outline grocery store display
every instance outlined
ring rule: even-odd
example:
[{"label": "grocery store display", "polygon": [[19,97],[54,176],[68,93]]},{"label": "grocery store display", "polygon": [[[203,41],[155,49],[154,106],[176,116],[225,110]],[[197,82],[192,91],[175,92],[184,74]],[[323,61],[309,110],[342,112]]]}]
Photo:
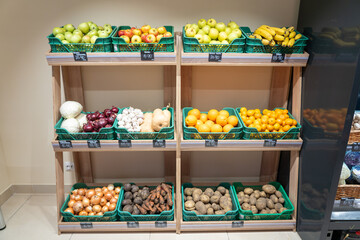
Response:
[{"label": "grocery store display", "polygon": [[78,183],[74,185],[72,190],[70,194],[62,207],[61,212],[64,217],[65,221],[108,221],[116,221],[116,209],[118,205],[121,188],[121,184],[117,183],[101,187],[95,187],[89,188],[86,184]]},{"label": "grocery store display", "polygon": [[296,138],[300,128],[301,127],[298,123],[288,111],[287,109],[277,108],[273,110],[264,109],[261,113],[261,109],[248,109],[244,107],[236,109],[245,128],[244,131],[245,132],[244,137],[246,139],[257,138],[255,139],[270,138],[276,139],[287,138]]}]

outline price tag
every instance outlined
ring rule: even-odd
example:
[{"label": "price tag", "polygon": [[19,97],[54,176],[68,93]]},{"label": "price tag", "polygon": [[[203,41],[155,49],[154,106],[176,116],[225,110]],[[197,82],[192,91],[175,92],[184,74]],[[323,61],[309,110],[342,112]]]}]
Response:
[{"label": "price tag", "polygon": [[131,140],[119,140],[119,147],[122,148],[128,148],[132,147]]},{"label": "price tag", "polygon": [[165,140],[155,139],[157,140],[153,140],[153,147],[156,148],[165,148],[166,146]]},{"label": "price tag", "polygon": [[283,53],[273,53],[272,56],[271,62],[274,62],[283,63],[285,59],[285,54]]},{"label": "price tag", "polygon": [[158,228],[167,228],[167,222],[165,221],[156,221],[155,223],[155,227]]},{"label": "price tag", "polygon": [[127,222],[127,227],[130,228],[139,228],[139,222]]},{"label": "price tag", "polygon": [[354,142],[352,145],[352,151],[355,152],[359,152],[360,150],[360,146],[359,142]]},{"label": "price tag", "polygon": [[349,198],[341,198],[340,202],[340,206],[344,206],[351,207],[354,205],[355,199],[356,198],[351,197]]},{"label": "price tag", "polygon": [[218,145],[218,140],[216,139],[206,139],[205,142],[205,147],[217,147]]},{"label": "price tag", "polygon": [[74,60],[77,61],[88,61],[87,54],[86,52],[73,52]]},{"label": "price tag", "polygon": [[244,226],[244,221],[233,221],[232,224],[232,228],[240,228]]},{"label": "price tag", "polygon": [[100,141],[98,140],[88,140],[87,143],[89,148],[101,148]]},{"label": "price tag", "polygon": [[153,61],[154,59],[154,52],[152,51],[141,51],[141,60],[144,61]]},{"label": "price tag", "polygon": [[59,140],[59,144],[60,148],[72,148],[72,142],[69,140]]},{"label": "price tag", "polygon": [[93,228],[93,224],[90,222],[82,222],[80,223],[81,229],[89,229]]},{"label": "price tag", "polygon": [[222,60],[222,55],[221,51],[220,53],[218,52],[214,52],[216,53],[209,53],[209,56],[208,61],[211,62],[221,62]]},{"label": "price tag", "polygon": [[277,140],[275,139],[265,139],[264,142],[264,147],[275,147],[277,142]]}]

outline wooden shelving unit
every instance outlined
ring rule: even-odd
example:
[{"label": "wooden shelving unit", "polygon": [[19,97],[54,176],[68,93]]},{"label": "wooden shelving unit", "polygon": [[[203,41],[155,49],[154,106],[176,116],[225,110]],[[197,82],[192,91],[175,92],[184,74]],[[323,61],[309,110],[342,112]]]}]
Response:
[{"label": "wooden shelving unit", "polygon": [[[80,66],[138,66],[151,65],[164,66],[164,103],[170,102],[175,106],[176,128],[175,139],[167,140],[165,148],[154,148],[152,140],[133,140],[131,148],[120,148],[118,140],[100,140],[101,148],[89,148],[86,141],[72,141],[72,148],[61,148],[56,136],[52,143],[55,152],[58,217],[58,233],[73,232],[129,232],[176,231],[177,233],[189,231],[253,231],[260,230],[265,231],[296,230],[296,216],[299,157],[299,152],[303,143],[302,139],[292,140],[278,140],[273,148],[264,146],[264,140],[219,140],[216,147],[206,147],[204,140],[184,140],[182,136],[182,106],[191,106],[191,71],[193,66],[230,66],[234,67],[261,66],[269,66],[273,67],[272,79],[270,93],[269,108],[277,106],[287,107],[287,102],[291,78],[292,80],[292,114],[296,119],[300,119],[301,113],[301,68],[307,65],[308,53],[286,55],[284,63],[271,63],[271,54],[247,54],[223,53],[221,62],[208,62],[208,53],[183,53],[181,38],[178,34],[176,38],[175,53],[155,53],[155,61],[140,61],[140,53],[88,53],[88,62],[75,62],[72,53],[47,53],[46,58],[52,69],[53,99],[53,115],[54,124],[60,119],[59,108],[61,104],[61,72],[66,100],[72,100],[77,101],[84,105],[84,99]],[[88,182],[93,182],[89,153],[96,151],[164,151],[165,159],[173,158],[173,154],[168,156],[167,152],[176,152],[176,161],[165,161],[165,164],[169,164],[176,169],[175,217],[174,221],[167,222],[165,227],[154,222],[139,222],[138,227],[133,228],[126,222],[92,222],[90,228],[82,226],[80,222],[64,222],[60,214],[60,209],[64,201],[64,183],[63,152],[72,152],[76,170],[77,181]],[[290,151],[290,162],[289,197],[295,209],[291,220],[248,221],[198,222],[186,222],[182,220],[181,192],[182,174],[186,174],[189,169],[182,169],[189,161],[189,151],[264,151],[263,155],[260,180],[264,182],[271,181],[266,176],[272,174],[277,168],[280,151]],[[172,99],[175,93],[177,99]],[[81,172],[77,169],[81,165]]]}]

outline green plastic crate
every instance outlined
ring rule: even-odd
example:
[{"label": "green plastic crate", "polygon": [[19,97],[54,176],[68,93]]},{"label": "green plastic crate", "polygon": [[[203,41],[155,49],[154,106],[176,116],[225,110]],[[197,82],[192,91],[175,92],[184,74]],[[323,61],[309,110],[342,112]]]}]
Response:
[{"label": "green plastic crate", "polygon": [[234,40],[229,44],[200,44],[196,38],[192,37],[187,37],[186,38],[184,26],[183,29],[182,36],[183,42],[183,46],[184,52],[207,52],[205,53],[212,52],[233,53],[244,53],[245,51],[245,39],[244,34],[243,32],[241,37]]},{"label": "green plastic crate", "polygon": [[[187,107],[183,108],[183,131],[184,139],[187,140],[193,139],[198,140],[212,139],[225,140],[240,139],[243,132],[243,125],[239,119],[238,113],[237,115],[235,111],[233,108],[226,107],[221,110],[226,110],[229,112],[230,116],[233,115],[237,117],[238,119],[238,126],[233,128],[228,132],[222,132],[218,133],[210,132],[199,133],[197,129],[194,127],[186,127],[185,120],[186,117],[189,111],[193,109],[192,107]],[[207,112],[200,112],[202,113],[206,113],[207,115]]]},{"label": "green plastic crate", "polygon": [[[116,136],[118,140],[142,140],[146,139],[150,140],[161,139],[174,139],[174,109],[170,106],[168,110],[169,110],[171,114],[170,126],[162,128],[159,132],[130,132],[125,128],[118,128],[118,120],[115,121],[114,124]],[[123,112],[122,111],[126,108],[119,110],[119,114]],[[166,110],[165,106],[162,110]]]},{"label": "green plastic crate", "polygon": [[[304,49],[305,49],[308,38],[302,34],[301,38],[295,41],[293,47],[283,47],[280,45],[276,44],[275,46],[263,45],[260,39],[255,39],[248,37],[253,34],[249,27],[239,27],[242,31],[246,38],[246,53],[283,53],[287,54],[300,53],[304,53]],[[295,30],[296,34],[300,33],[299,32]]]},{"label": "green plastic crate", "polygon": [[[118,208],[118,214],[121,222],[122,221],[134,222],[145,221],[173,221],[174,219],[175,200],[174,199],[174,187],[173,183],[166,182],[166,184],[171,185],[172,187],[172,198],[173,204],[172,209],[168,211],[164,211],[159,214],[155,214],[151,215],[152,214],[146,215],[133,215],[126,211],[122,211],[122,207],[121,202],[123,201],[125,192],[123,188],[122,189],[121,198],[119,198],[120,200],[120,204]],[[148,186],[151,190],[156,189],[157,186]],[[146,186],[137,186],[141,189]],[[135,183],[130,183],[133,184]]]},{"label": "green plastic crate", "polygon": [[[58,140],[92,140],[90,139],[99,140],[115,140],[114,132],[115,120],[112,127],[110,128],[103,128],[98,132],[90,132],[70,133],[65,129],[60,127],[62,123],[64,120],[63,116],[57,123],[55,126],[56,133],[58,136]],[[84,114],[94,113],[92,112],[81,112]]]},{"label": "green plastic crate", "polygon": [[225,221],[236,220],[238,215],[238,206],[236,202],[236,194],[234,193],[230,183],[221,183],[217,186],[194,186],[204,191],[206,188],[210,188],[214,190],[216,190],[217,187],[222,186],[229,190],[230,195],[232,200],[233,210],[229,211],[223,215],[198,215],[193,211],[189,211],[185,210],[184,193],[184,189],[186,188],[190,188],[194,187],[193,184],[189,183],[184,183],[182,186],[182,200],[183,216],[183,220],[186,221]]},{"label": "green plastic crate", "polygon": [[47,36],[51,48],[51,52],[55,53],[60,52],[111,52],[113,51],[112,46],[112,41],[111,39],[112,35],[116,33],[116,27],[112,26],[113,31],[112,32],[107,38],[97,38],[97,39],[94,44],[90,43],[72,43],[66,44],[62,43],[60,39],[56,38],[51,32],[51,34]]},{"label": "green plastic crate", "polygon": [[[294,210],[294,208],[286,193],[280,183],[276,182],[271,182],[267,184],[269,184],[274,186],[277,190],[281,192],[285,201],[283,205],[288,209],[282,212],[283,213],[271,214],[254,214],[249,210],[244,210],[242,209],[237,197],[236,198],[236,203],[238,207],[239,211],[239,218],[243,220],[274,220],[291,219],[291,216]],[[238,192],[243,191],[245,188],[250,187],[256,190],[258,190],[262,191],[262,185],[249,186],[249,185],[245,186],[240,182],[234,182],[232,187],[235,195],[237,196]]]},{"label": "green plastic crate", "polygon": [[119,26],[116,30],[114,34],[112,36],[112,40],[114,51],[115,52],[138,52],[143,51],[164,52],[174,52],[174,30],[173,26],[164,26],[168,32],[172,33],[172,37],[162,37],[158,43],[126,43],[124,39],[120,37],[118,37],[118,31],[121,30],[131,29],[131,27],[129,26]]},{"label": "green plastic crate", "polygon": [[[118,208],[121,203],[120,199],[121,197],[121,192],[120,192],[116,207],[114,211],[104,213],[102,216],[78,216],[71,213],[65,211],[68,207],[68,203],[70,200],[70,195],[73,190],[81,188],[92,189],[99,187],[104,187],[102,186],[93,186],[89,187],[84,183],[77,183],[73,185],[73,186],[70,193],[67,197],[60,211],[61,211],[61,215],[62,215],[65,222],[113,222],[118,220],[117,211]],[[123,185],[120,183],[114,183],[113,185],[116,187],[121,187],[121,191]]]},{"label": "green plastic crate", "polygon": [[[257,128],[252,128],[246,127],[239,113],[241,108],[236,108],[236,113],[241,122],[244,127],[244,130],[243,139],[251,140],[252,139],[258,140],[267,139],[278,139],[276,140],[285,139],[298,139],[298,136],[300,132],[301,126],[298,122],[297,127],[291,128],[286,132],[258,132]],[[291,119],[296,119],[291,115],[290,111],[288,114]],[[280,109],[285,110],[285,108],[274,108],[274,110],[276,109]]]}]

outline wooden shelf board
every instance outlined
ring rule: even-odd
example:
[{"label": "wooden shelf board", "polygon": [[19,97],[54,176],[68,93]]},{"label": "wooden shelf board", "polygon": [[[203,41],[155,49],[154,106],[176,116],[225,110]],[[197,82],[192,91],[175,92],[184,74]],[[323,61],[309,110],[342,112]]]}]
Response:
[{"label": "wooden shelf board", "polygon": [[271,63],[272,54],[243,53],[223,53],[221,62],[208,62],[209,53],[186,53],[182,52],[181,59],[181,65],[186,66],[259,66],[257,67],[266,66],[278,66],[276,67],[284,66],[292,66],[305,67],[307,63],[309,55],[308,53],[300,54],[286,54],[284,63]]}]

